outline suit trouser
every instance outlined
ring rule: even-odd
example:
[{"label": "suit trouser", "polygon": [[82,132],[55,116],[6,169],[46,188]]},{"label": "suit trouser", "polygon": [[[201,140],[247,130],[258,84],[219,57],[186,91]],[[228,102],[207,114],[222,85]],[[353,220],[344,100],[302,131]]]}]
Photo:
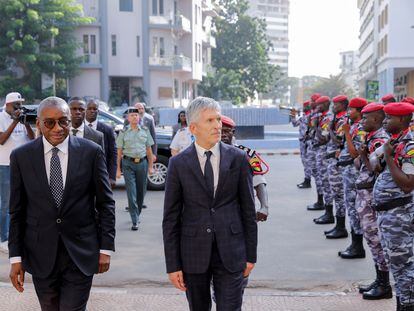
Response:
[{"label": "suit trouser", "polygon": [[206,272],[198,274],[184,273],[184,281],[187,289],[186,294],[189,305],[190,311],[210,311],[212,306],[210,287],[212,279],[216,302],[216,311],[236,311],[241,310],[243,291],[243,284],[244,280],[243,275],[243,271],[233,273],[228,271],[224,266],[222,262],[215,242],[213,242],[210,266]]},{"label": "suit trouser", "polygon": [[33,282],[39,301],[42,311],[85,311],[90,292],[93,276],[87,276],[82,273],[71,259],[62,241],[59,241],[58,252],[55,264],[51,274],[46,278],[40,278],[33,276]]},{"label": "suit trouser", "polygon": [[10,220],[9,213],[9,208],[10,186],[10,166],[6,166],[0,165],[0,223],[0,242],[4,242],[8,240],[9,224]]}]

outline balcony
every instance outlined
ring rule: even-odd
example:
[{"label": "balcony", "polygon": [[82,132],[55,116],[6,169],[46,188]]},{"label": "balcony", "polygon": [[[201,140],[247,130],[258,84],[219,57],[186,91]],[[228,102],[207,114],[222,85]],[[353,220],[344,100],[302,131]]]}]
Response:
[{"label": "balcony", "polygon": [[188,19],[182,15],[177,15],[174,20],[174,29],[176,32],[184,34],[185,33],[191,33],[191,23],[189,19]]},{"label": "balcony", "polygon": [[208,73],[212,71],[212,67],[210,63],[203,62],[202,67],[202,74],[203,76],[207,76]]},{"label": "balcony", "polygon": [[149,22],[152,28],[163,29],[167,29],[171,30],[171,28],[178,34],[182,34],[191,33],[191,23],[189,19],[182,15],[176,15],[174,18],[173,25],[169,16],[161,15],[159,16],[150,16],[149,18]]},{"label": "balcony", "polygon": [[85,54],[84,56],[83,54],[83,59],[80,65],[81,68],[100,68],[101,66],[100,55],[98,54]]},{"label": "balcony", "polygon": [[209,33],[203,32],[202,37],[202,41],[204,46],[212,48],[216,48],[217,47],[216,42],[216,38]]},{"label": "balcony", "polygon": [[214,17],[218,16],[217,9],[218,11],[218,9],[215,4],[213,4],[211,0],[203,0],[202,3],[202,13],[207,16]]},{"label": "balcony", "polygon": [[173,56],[162,56],[164,57],[156,56],[152,56],[149,58],[149,62],[150,66],[155,66],[151,69],[171,70],[171,66],[173,66],[174,71],[181,72],[191,72],[192,70],[192,63],[191,58],[187,57],[183,55],[175,55]]}]

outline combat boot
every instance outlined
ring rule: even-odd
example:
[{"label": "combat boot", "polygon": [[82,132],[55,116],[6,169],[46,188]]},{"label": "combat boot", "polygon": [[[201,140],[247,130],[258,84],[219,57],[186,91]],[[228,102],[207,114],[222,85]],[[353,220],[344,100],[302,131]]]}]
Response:
[{"label": "combat boot", "polygon": [[375,265],[376,277],[376,279],[371,283],[367,285],[361,285],[358,287],[359,291],[361,294],[365,292],[370,291],[375,285],[376,287],[379,278],[378,271],[378,267],[379,266]]},{"label": "combat boot", "polygon": [[391,286],[389,282],[389,271],[380,271],[377,267],[377,279],[374,286],[368,291],[364,292],[363,295],[363,299],[370,300],[388,299],[392,298],[393,295]]},{"label": "combat boot", "polygon": [[322,194],[318,194],[318,198],[316,203],[307,206],[307,210],[314,211],[320,210],[324,210],[325,209],[323,201],[323,196]]},{"label": "combat boot", "polygon": [[335,239],[344,238],[348,237],[348,233],[345,226],[345,215],[344,217],[338,216],[336,216],[336,225],[333,230],[331,230],[325,234],[327,239]]},{"label": "combat boot", "polygon": [[352,241],[350,246],[344,251],[339,251],[338,254],[341,258],[346,259],[350,259],[365,258],[365,251],[363,247],[363,240],[362,242],[363,236],[361,235],[356,234],[353,232],[351,233],[352,239]]},{"label": "combat boot", "polygon": [[303,182],[299,184],[297,184],[297,187],[300,189],[304,189],[311,188],[311,180],[309,178],[305,178]]},{"label": "combat boot", "polygon": [[400,304],[400,309],[398,310],[403,311],[414,311],[414,306],[413,304],[407,305]]},{"label": "combat boot", "polygon": [[331,204],[329,205],[325,205],[325,214],[321,216],[318,218],[313,219],[313,220],[315,223],[316,224],[328,224],[335,223],[335,220],[333,214],[333,205]]}]

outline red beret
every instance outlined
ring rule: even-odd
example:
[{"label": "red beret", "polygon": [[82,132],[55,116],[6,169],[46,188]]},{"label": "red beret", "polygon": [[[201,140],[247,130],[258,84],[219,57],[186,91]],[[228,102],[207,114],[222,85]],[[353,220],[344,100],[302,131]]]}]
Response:
[{"label": "red beret", "polygon": [[390,103],[386,105],[385,105],[384,109],[383,109],[386,114],[394,116],[403,116],[412,114],[414,111],[414,105],[404,102],[393,102],[395,103]]},{"label": "red beret", "polygon": [[303,107],[306,107],[310,105],[310,101],[308,100],[303,103]]},{"label": "red beret", "polygon": [[414,98],[412,97],[405,97],[405,98],[401,100],[401,102],[405,102],[407,103],[414,104]]},{"label": "red beret", "polygon": [[221,118],[222,124],[233,128],[234,127],[236,126],[235,122],[230,118],[226,116],[222,115]]},{"label": "red beret", "polygon": [[315,102],[315,101],[320,97],[322,96],[318,93],[316,93],[311,96],[311,100]]},{"label": "red beret", "polygon": [[367,113],[376,111],[383,110],[384,106],[383,104],[379,103],[371,103],[367,105],[362,109],[362,113]]},{"label": "red beret", "polygon": [[326,102],[330,102],[330,98],[327,96],[321,96],[314,102],[317,104],[321,104]]},{"label": "red beret", "polygon": [[348,107],[353,108],[361,108],[367,105],[368,103],[366,99],[357,97],[352,99],[351,99],[349,103]]},{"label": "red beret", "polygon": [[388,94],[384,96],[381,98],[382,103],[383,102],[391,100],[395,100],[395,98],[393,94]]},{"label": "red beret", "polygon": [[348,97],[344,95],[339,95],[335,97],[331,100],[335,103],[338,103],[343,101],[348,100]]}]

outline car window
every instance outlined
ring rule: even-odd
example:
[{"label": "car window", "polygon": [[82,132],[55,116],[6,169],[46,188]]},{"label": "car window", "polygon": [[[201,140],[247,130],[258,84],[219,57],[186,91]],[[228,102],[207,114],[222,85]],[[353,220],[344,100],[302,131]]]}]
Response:
[{"label": "car window", "polygon": [[98,121],[102,122],[111,126],[114,128],[119,122],[113,119],[108,116],[101,113],[99,113],[98,116]]}]

